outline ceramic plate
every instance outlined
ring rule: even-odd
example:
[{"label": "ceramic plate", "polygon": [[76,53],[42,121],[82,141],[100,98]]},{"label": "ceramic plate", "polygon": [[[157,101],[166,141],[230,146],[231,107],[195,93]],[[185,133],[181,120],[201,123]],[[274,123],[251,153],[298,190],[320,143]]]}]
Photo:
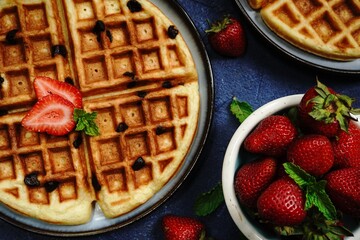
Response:
[{"label": "ceramic plate", "polygon": [[196,64],[199,77],[201,107],[197,134],[190,150],[181,169],[162,189],[147,202],[131,212],[114,219],[106,219],[99,208],[96,204],[93,218],[89,223],[77,226],[62,226],[49,224],[32,218],[28,218],[18,214],[1,205],[0,208],[0,217],[5,220],[17,226],[31,231],[49,235],[64,236],[73,236],[90,235],[112,230],[126,225],[144,216],[149,213],[165,201],[180,185],[189,173],[199,157],[205,143],[211,123],[213,110],[214,92],[213,79],[210,62],[206,53],[205,48],[193,23],[182,7],[176,1],[162,0],[152,0],[152,2],[162,10],[173,22],[181,32],[190,49]]},{"label": "ceramic plate", "polygon": [[248,4],[247,0],[235,0],[241,10],[255,28],[264,38],[281,51],[287,55],[307,65],[320,69],[330,71],[345,73],[360,73],[360,59],[345,62],[326,59],[312,54],[304,51],[292,45],[279,37],[266,26],[261,17],[258,11],[253,10]]}]

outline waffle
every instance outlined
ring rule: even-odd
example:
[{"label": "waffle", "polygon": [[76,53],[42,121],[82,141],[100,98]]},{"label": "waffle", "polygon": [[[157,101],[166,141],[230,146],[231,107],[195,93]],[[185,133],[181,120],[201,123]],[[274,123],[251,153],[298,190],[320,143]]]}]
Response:
[{"label": "waffle", "polygon": [[276,0],[249,0],[249,4],[255,9],[259,9],[261,17],[267,26],[275,33],[295,46],[311,53],[330,59],[345,61],[355,59],[360,57],[360,2],[351,0],[350,1],[340,0]]},{"label": "waffle", "polygon": [[[52,223],[75,225],[91,220],[94,202],[98,204],[107,218],[114,218],[127,213],[142,205],[158,192],[180,169],[196,133],[200,105],[197,72],[190,52],[184,40],[172,22],[154,5],[146,0],[90,0],[86,1],[68,0],[59,1],[33,0],[0,2],[0,44],[1,48],[0,63],[1,84],[0,119],[0,201],[17,212]],[[96,122],[101,134],[93,138],[77,131],[61,137],[26,131],[20,124],[21,120],[37,99],[31,82],[39,75],[73,83],[83,95],[83,108],[89,112],[97,112]],[[54,52],[54,46],[61,50]]]}]

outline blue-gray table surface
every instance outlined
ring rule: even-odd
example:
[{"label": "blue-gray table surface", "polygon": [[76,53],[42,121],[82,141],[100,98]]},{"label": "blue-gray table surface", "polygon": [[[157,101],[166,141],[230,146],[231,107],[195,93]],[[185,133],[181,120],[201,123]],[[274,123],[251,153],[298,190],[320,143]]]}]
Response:
[{"label": "blue-gray table surface", "polygon": [[[291,59],[263,39],[254,29],[242,14],[234,0],[178,0],[179,4],[183,7],[193,21],[205,45],[212,67],[214,79],[215,93],[214,112],[212,124],[206,145],[194,168],[184,182],[168,200],[149,214],[131,224],[116,230],[91,236],[81,237],[75,239],[103,240],[122,239],[163,239],[160,222],[163,216],[170,213],[179,215],[195,217],[193,206],[196,198],[201,193],[209,190],[221,181],[222,164],[227,145],[239,124],[229,111],[229,104],[233,96],[251,104],[255,109],[273,99],[292,94],[302,93],[315,84],[316,75],[325,84],[341,92],[356,98],[360,98],[360,75],[337,74],[332,72],[326,72],[310,67]],[[244,56],[237,58],[229,58],[221,57],[212,50],[208,42],[205,31],[208,27],[208,20],[217,20],[225,14],[230,14],[240,19],[243,23],[248,41],[247,51]],[[208,234],[218,240],[224,240],[241,239],[241,233],[233,222],[225,205],[223,203],[215,212],[208,216],[199,218],[206,224]],[[0,220],[0,239],[9,240],[19,239],[23,240],[32,239],[59,239],[61,238],[42,235],[27,231]],[[355,102],[355,107],[360,107],[360,102]]]}]

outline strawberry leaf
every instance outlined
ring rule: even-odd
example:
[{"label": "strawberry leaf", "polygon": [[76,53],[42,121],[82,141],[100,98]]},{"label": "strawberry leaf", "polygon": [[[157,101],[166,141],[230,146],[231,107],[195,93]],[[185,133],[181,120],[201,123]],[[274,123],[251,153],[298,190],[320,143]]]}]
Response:
[{"label": "strawberry leaf", "polygon": [[310,184],[311,184],[316,182],[316,178],[306,172],[298,166],[290,162],[287,162],[283,164],[285,171],[302,189]]},{"label": "strawberry leaf", "polygon": [[86,134],[90,136],[97,136],[101,133],[99,133],[99,129],[94,120],[96,119],[97,115],[97,113],[96,112],[88,113],[83,110],[84,109],[79,109],[75,108],[74,111],[74,119],[77,124],[75,130],[78,131],[84,131],[85,133]]},{"label": "strawberry leaf", "polygon": [[253,112],[253,108],[248,103],[239,101],[236,97],[233,97],[232,101],[230,105],[230,110],[231,112],[239,121],[241,123]]},{"label": "strawberry leaf", "polygon": [[210,214],[216,210],[224,201],[224,199],[221,182],[220,184],[219,182],[214,188],[207,192],[201,194],[196,200],[194,206],[195,211],[196,215],[201,216],[205,216]]}]

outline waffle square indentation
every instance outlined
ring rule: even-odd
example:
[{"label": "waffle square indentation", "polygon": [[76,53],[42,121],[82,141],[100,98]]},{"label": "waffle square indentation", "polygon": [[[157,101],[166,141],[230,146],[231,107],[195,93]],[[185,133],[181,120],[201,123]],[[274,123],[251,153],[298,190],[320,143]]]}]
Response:
[{"label": "waffle square indentation", "polygon": [[42,36],[38,37],[30,38],[30,41],[32,46],[33,52],[32,50],[33,56],[33,61],[35,62],[51,59],[51,45],[52,47],[50,36]]},{"label": "waffle square indentation", "polygon": [[127,104],[121,105],[120,106],[120,111],[125,123],[130,127],[135,127],[145,125],[145,118],[144,113],[141,102],[135,102]]},{"label": "waffle square indentation", "polygon": [[48,194],[45,189],[46,188],[38,187],[36,188],[28,188],[29,194],[29,200],[31,203],[38,204],[45,204],[43,205],[49,204],[49,201]]},{"label": "waffle square indentation", "polygon": [[148,136],[147,132],[140,132],[142,133],[132,134],[126,135],[125,138],[128,154],[128,155],[130,159],[134,159],[140,156],[143,156],[150,155]]},{"label": "waffle square indentation", "polygon": [[97,37],[98,36],[91,31],[93,30],[85,29],[80,29],[79,32],[80,40],[81,52],[84,53],[91,51],[101,50],[102,49],[102,45],[100,41],[98,41]]},{"label": "waffle square indentation", "polygon": [[53,65],[49,65],[39,66],[35,67],[34,70],[36,76],[46,76],[54,79],[58,79],[58,75],[57,68],[56,64],[51,64]]},{"label": "waffle square indentation", "polygon": [[19,22],[19,18],[17,10],[17,7],[11,7],[13,8],[4,9],[0,15],[0,34],[4,34],[12,30],[19,29],[21,28]]},{"label": "waffle square indentation", "polygon": [[170,67],[175,68],[175,67],[179,67],[184,65],[181,60],[181,58],[179,58],[179,54],[178,50],[176,46],[169,46],[167,49],[167,55]]},{"label": "waffle square indentation", "polygon": [[36,172],[39,173],[44,173],[44,165],[43,158],[41,152],[35,152],[31,153],[22,155],[19,156],[21,160],[21,161],[24,165],[25,169],[25,173],[28,174]]},{"label": "waffle square indentation", "polygon": [[125,169],[123,168],[119,169],[115,169],[110,171],[104,172],[104,174],[107,184],[108,188],[110,192],[123,191],[127,191],[126,176]]},{"label": "waffle square indentation", "polygon": [[147,164],[147,165],[143,167],[143,168],[139,170],[134,172],[135,182],[134,180],[135,186],[135,188],[139,188],[141,186],[146,185],[153,180],[152,170],[152,166],[151,164]]},{"label": "waffle square indentation", "polygon": [[100,133],[103,132],[115,132],[116,127],[114,116],[114,112],[113,114],[114,109],[112,108],[106,108],[102,109],[97,109],[97,116],[95,121],[99,128]]},{"label": "waffle square indentation", "polygon": [[277,16],[285,24],[290,27],[293,27],[298,24],[300,20],[296,17],[295,13],[292,11],[288,5],[289,4],[284,4],[283,6],[278,9],[275,10],[274,15]]},{"label": "waffle square indentation", "polygon": [[29,73],[27,69],[25,69],[21,71],[16,71],[8,72],[6,75],[6,79],[8,80],[9,84],[9,97],[18,97],[22,95],[26,96],[31,95],[32,91],[32,84],[30,79]]},{"label": "waffle square indentation", "polygon": [[31,131],[28,131],[19,124],[16,127],[16,131],[18,134],[17,138],[18,146],[19,148],[29,146],[39,145],[40,143],[40,141],[39,134]]},{"label": "waffle square indentation", "polygon": [[39,4],[37,5],[25,6],[25,13],[26,29],[30,31],[33,30],[43,30],[47,28],[48,26],[47,16],[46,14],[45,5],[43,4]]},{"label": "waffle square indentation", "polygon": [[293,1],[298,10],[303,14],[301,15],[307,16],[318,10],[323,5],[317,0],[295,0],[297,1]]},{"label": "waffle square indentation", "polygon": [[348,24],[350,20],[355,19],[360,16],[360,12],[356,12],[355,9],[350,7],[347,1],[346,1],[341,4],[335,7],[334,6],[334,11],[339,17],[343,23]]},{"label": "waffle square indentation", "polygon": [[177,108],[179,118],[184,118],[188,116],[189,115],[188,110],[188,97],[186,96],[176,96]]},{"label": "waffle square indentation", "polygon": [[157,154],[163,153],[164,152],[168,152],[176,149],[176,144],[175,137],[174,128],[168,128],[170,129],[166,129],[166,132],[156,135],[156,146]]},{"label": "waffle square indentation", "polygon": [[103,140],[99,142],[100,157],[100,161],[101,165],[106,165],[122,161],[122,156],[120,143],[118,138],[114,138],[116,139],[109,139]]},{"label": "waffle square indentation", "polygon": [[81,1],[75,4],[78,21],[79,20],[93,19],[95,18],[95,14],[94,9],[92,3],[92,1]]},{"label": "waffle square indentation", "polygon": [[90,84],[91,83],[105,81],[108,79],[108,75],[106,67],[105,58],[104,56],[101,56],[93,58],[84,60],[83,63],[85,71],[85,78],[86,83]]},{"label": "waffle square indentation", "polygon": [[4,125],[5,126],[0,126],[0,150],[7,150],[11,148],[11,142],[10,142],[8,126]]},{"label": "waffle square indentation", "polygon": [[74,170],[73,162],[71,154],[70,149],[69,147],[63,147],[65,148],[55,149],[49,149],[49,159],[51,163],[53,173],[68,172],[73,172]]},{"label": "waffle square indentation", "polygon": [[13,179],[17,178],[16,177],[15,168],[13,158],[12,156],[8,157],[2,158],[0,160],[0,180]]},{"label": "waffle square indentation", "polygon": [[112,56],[112,64],[114,67],[114,78],[119,79],[117,78],[122,78],[124,73],[127,72],[134,72],[135,68],[134,66],[133,53],[132,51],[127,51],[129,52],[125,52],[118,54]]},{"label": "waffle square indentation", "polygon": [[155,49],[143,50],[140,51],[141,56],[143,64],[143,72],[151,72],[149,71],[159,70],[163,69],[163,65],[161,60],[160,49],[156,48]]},{"label": "waffle square indentation", "polygon": [[158,38],[156,31],[156,29],[153,18],[149,18],[151,19],[148,19],[140,21],[136,21],[134,22],[136,34],[137,42],[140,43],[147,41],[153,40],[157,40]]},{"label": "waffle square indentation", "polygon": [[121,9],[120,4],[118,0],[106,0],[108,1],[104,1],[105,7],[105,15],[111,15],[121,13]]},{"label": "waffle square indentation", "polygon": [[149,100],[149,108],[151,121],[154,123],[169,121],[173,118],[171,110],[170,97],[168,96],[166,96],[162,98],[158,98]]},{"label": "waffle square indentation", "polygon": [[337,28],[336,26],[330,15],[326,12],[317,19],[315,19],[312,23],[311,21],[311,25],[317,33],[324,43],[326,43],[331,39],[332,39],[334,35],[338,34],[339,30],[338,26]]},{"label": "waffle square indentation", "polygon": [[17,44],[10,45],[3,43],[1,49],[2,47],[2,60],[3,64],[6,68],[8,66],[19,65],[26,63],[25,47],[24,43],[20,40],[18,40]]},{"label": "waffle square indentation", "polygon": [[77,199],[77,187],[75,178],[65,182],[60,183],[59,186],[59,198],[60,202],[63,202],[68,200]]},{"label": "waffle square indentation", "polygon": [[112,41],[110,47],[112,48],[128,46],[130,44],[129,39],[130,41],[130,35],[127,27],[126,22],[121,22],[118,24],[114,25],[110,25],[109,24],[108,29],[110,32],[112,37]]}]

